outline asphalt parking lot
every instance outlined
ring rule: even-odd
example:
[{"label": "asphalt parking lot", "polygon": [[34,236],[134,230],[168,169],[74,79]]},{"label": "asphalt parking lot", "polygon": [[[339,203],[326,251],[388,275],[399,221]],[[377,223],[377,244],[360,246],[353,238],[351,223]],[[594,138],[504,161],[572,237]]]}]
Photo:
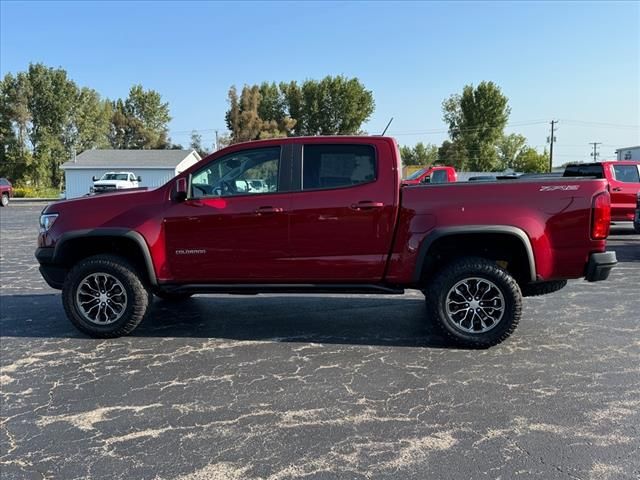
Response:
[{"label": "asphalt parking lot", "polygon": [[40,277],[33,254],[40,206],[12,206],[0,210],[1,478],[208,479],[412,479],[441,478],[640,479],[640,238],[626,225],[614,226],[610,244],[621,262],[606,283],[575,282],[552,296],[525,299],[523,322],[510,340],[487,351],[461,350],[450,345],[426,323],[422,295],[415,291],[403,296],[258,296],[254,297],[198,296],[179,307],[156,300],[146,321],[131,337],[102,341],[81,336],[67,321],[57,292],[49,288]]}]

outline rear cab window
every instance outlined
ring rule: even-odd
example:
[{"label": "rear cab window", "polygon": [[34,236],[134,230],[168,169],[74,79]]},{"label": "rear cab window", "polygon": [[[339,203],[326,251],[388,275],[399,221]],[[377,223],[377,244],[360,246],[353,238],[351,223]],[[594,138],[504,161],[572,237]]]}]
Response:
[{"label": "rear cab window", "polygon": [[311,190],[345,188],[373,182],[377,179],[377,162],[375,149],[372,145],[354,144],[305,144],[303,150],[302,173],[302,191]]},{"label": "rear cab window", "polygon": [[594,177],[600,179],[604,178],[604,173],[602,165],[595,165],[568,165],[565,169],[563,176],[566,177]]}]

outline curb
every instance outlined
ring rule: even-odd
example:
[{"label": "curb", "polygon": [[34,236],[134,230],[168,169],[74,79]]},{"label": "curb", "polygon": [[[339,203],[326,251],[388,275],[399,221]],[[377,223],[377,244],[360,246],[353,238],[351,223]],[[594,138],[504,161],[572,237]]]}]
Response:
[{"label": "curb", "polygon": [[23,197],[17,198],[13,197],[10,199],[10,203],[49,203],[58,201],[63,199],[57,198],[27,198]]}]

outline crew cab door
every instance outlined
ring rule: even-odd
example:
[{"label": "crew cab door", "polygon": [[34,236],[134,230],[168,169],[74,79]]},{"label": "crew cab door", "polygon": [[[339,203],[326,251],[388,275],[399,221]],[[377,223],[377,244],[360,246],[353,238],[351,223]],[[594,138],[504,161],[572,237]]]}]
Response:
[{"label": "crew cab door", "polygon": [[376,282],[382,279],[392,240],[399,195],[399,179],[393,153],[388,143],[365,144],[361,143],[339,143],[331,144],[311,142],[297,145],[294,156],[293,175],[297,192],[291,194],[290,239],[290,257],[292,281],[307,282],[341,281],[346,282]]},{"label": "crew cab door", "polygon": [[167,259],[172,276],[179,282],[215,283],[222,282],[261,282],[277,280],[285,276],[287,264],[285,260],[288,250],[289,194],[285,193],[289,180],[290,147],[269,147],[239,150],[212,161],[195,172],[191,176],[189,199],[171,206],[164,220]]},{"label": "crew cab door", "polygon": [[627,220],[632,221],[635,210],[637,192],[640,191],[640,177],[639,166],[635,164],[611,164],[611,177],[609,181],[611,193],[612,218],[615,220]]}]

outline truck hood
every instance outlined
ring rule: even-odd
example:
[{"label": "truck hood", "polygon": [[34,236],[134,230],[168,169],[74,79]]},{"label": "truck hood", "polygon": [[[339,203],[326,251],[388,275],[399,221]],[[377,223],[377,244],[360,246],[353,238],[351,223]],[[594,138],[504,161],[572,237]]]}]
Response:
[{"label": "truck hood", "polygon": [[153,214],[162,211],[162,205],[169,200],[166,188],[161,187],[151,190],[144,188],[122,190],[96,195],[90,195],[83,197],[50,203],[42,213],[57,213],[59,216],[52,229],[51,235],[60,234],[74,230],[91,230],[105,228],[114,228],[137,229],[141,224],[148,222],[160,224]]}]

